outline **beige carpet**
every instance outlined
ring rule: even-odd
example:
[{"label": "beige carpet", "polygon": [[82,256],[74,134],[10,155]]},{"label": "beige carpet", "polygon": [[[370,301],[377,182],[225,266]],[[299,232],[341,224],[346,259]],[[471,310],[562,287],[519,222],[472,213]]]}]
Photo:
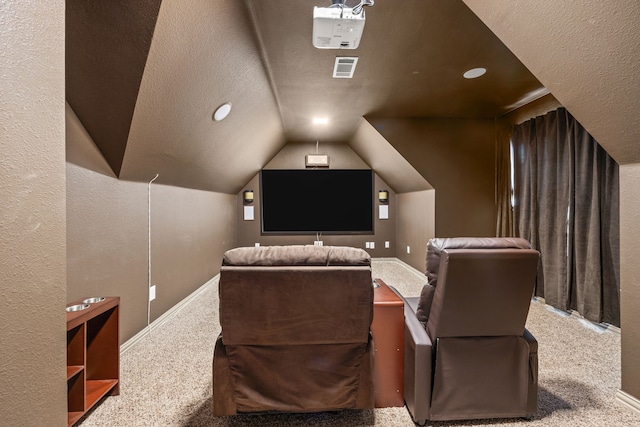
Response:
[{"label": "beige carpet", "polygon": [[[220,330],[217,314],[217,283],[213,282],[170,320],[151,331],[148,336],[124,353],[121,358],[121,396],[108,397],[82,421],[82,427],[99,426],[249,426],[412,426],[413,422],[405,408],[389,408],[361,411],[309,414],[247,415],[232,417],[213,418],[211,412],[211,365],[214,341]],[[620,334],[550,309],[540,302],[533,302],[527,323],[529,329],[539,341],[539,411],[531,422],[517,419],[427,424],[435,426],[453,425],[488,426],[640,426],[640,416],[621,406],[613,399],[620,384]],[[378,259],[373,262],[374,277],[379,277],[408,296],[417,296],[425,279],[420,273],[393,259]]]}]

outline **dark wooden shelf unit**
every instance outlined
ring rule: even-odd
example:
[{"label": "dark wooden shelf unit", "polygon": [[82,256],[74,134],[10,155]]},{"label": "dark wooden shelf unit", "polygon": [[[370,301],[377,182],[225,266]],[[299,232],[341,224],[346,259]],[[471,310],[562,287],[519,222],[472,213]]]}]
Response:
[{"label": "dark wooden shelf unit", "polygon": [[[73,425],[102,398],[107,395],[119,395],[119,297],[106,297],[103,301],[91,303],[89,307],[83,310],[67,313],[67,348],[68,426]],[[82,303],[83,299],[67,305],[71,306]]]}]

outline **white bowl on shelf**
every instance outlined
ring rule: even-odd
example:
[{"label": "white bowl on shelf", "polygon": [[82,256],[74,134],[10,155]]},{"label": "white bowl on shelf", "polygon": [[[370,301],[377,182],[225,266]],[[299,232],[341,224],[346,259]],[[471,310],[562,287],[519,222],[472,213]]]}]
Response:
[{"label": "white bowl on shelf", "polygon": [[86,303],[82,303],[84,304],[78,304],[67,307],[66,308],[66,312],[75,312],[87,309],[88,307],[89,309],[90,304]]},{"label": "white bowl on shelf", "polygon": [[93,298],[88,298],[82,301],[82,303],[87,304],[91,304],[101,302],[105,300],[105,297],[91,297]]}]

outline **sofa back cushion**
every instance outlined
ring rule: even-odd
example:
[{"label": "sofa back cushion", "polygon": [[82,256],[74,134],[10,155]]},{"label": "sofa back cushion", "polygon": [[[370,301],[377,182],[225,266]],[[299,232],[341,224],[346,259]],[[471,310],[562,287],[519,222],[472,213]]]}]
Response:
[{"label": "sofa back cushion", "polygon": [[224,255],[222,264],[230,266],[371,266],[370,254],[359,248],[337,246],[289,245],[291,246],[276,246],[242,247],[229,250]]},{"label": "sofa back cushion", "polygon": [[241,248],[226,252],[221,270],[219,286],[220,306],[220,320],[224,345],[291,345],[367,343],[373,312],[373,290],[369,255],[363,250],[352,248],[297,246],[293,247],[271,247]]},{"label": "sofa back cushion", "polygon": [[457,238],[438,238],[430,239],[427,245],[426,260],[426,274],[429,284],[435,287],[437,284],[441,254],[444,249],[507,249],[511,248],[516,249],[531,249],[530,243],[526,240],[521,238],[507,238],[491,237],[477,238],[459,237]]},{"label": "sofa back cushion", "polygon": [[417,318],[422,322],[426,323],[428,319],[434,294],[438,279],[442,251],[446,249],[530,249],[531,246],[527,240],[520,238],[495,238],[489,237],[483,238],[479,238],[457,237],[459,238],[438,238],[430,239],[427,245],[426,258],[426,274],[428,281],[426,285],[422,289],[416,313]]},{"label": "sofa back cushion", "polygon": [[440,273],[427,324],[427,331],[432,339],[447,337],[480,337],[513,335],[522,336],[535,286],[539,255],[534,249],[445,249],[442,254]]}]

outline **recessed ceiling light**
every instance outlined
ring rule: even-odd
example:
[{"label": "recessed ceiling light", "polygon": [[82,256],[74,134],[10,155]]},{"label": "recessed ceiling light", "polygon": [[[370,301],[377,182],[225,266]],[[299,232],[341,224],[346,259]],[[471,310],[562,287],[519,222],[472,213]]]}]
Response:
[{"label": "recessed ceiling light", "polygon": [[481,76],[485,74],[487,70],[484,68],[474,68],[467,71],[463,74],[463,77],[469,79],[473,79]]},{"label": "recessed ceiling light", "polygon": [[324,117],[315,117],[317,118],[313,118],[313,124],[328,124],[329,121],[328,118]]},{"label": "recessed ceiling light", "polygon": [[231,103],[227,103],[223,104],[215,110],[213,117],[214,121],[220,121],[226,118],[230,112],[231,110]]}]

